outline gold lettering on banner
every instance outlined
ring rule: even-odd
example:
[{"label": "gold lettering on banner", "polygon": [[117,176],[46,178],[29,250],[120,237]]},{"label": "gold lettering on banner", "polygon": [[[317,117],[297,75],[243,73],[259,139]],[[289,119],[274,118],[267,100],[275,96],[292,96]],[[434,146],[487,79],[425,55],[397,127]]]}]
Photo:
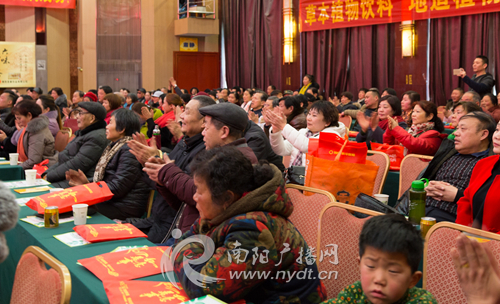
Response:
[{"label": "gold lettering on banner", "polygon": [[155,268],[159,268],[158,267],[155,262],[156,262],[156,258],[149,258],[149,254],[141,249],[132,249],[127,252],[127,254],[131,252],[137,256],[126,257],[123,259],[117,262],[117,266],[119,264],[126,264],[131,263],[134,267],[139,268],[148,264],[152,264]]},{"label": "gold lettering on banner", "polygon": [[306,9],[306,18],[305,23],[309,23],[310,27],[314,22],[318,21],[316,19],[316,6],[311,4],[312,5],[307,6]]},{"label": "gold lettering on banner", "polygon": [[73,197],[74,202],[77,202],[77,200],[76,196],[78,192],[68,188],[64,190],[56,192],[48,196],[47,198],[58,198],[58,197],[62,200],[67,198],[69,197]]},{"label": "gold lettering on banner", "polygon": [[377,2],[378,8],[377,13],[379,13],[381,18],[383,18],[383,15],[384,11],[388,12],[388,17],[391,17],[393,6],[391,2],[391,0],[377,0]]},{"label": "gold lettering on banner", "polygon": [[410,73],[409,78],[409,84],[412,85],[412,76]]},{"label": "gold lettering on banner", "polygon": [[102,229],[114,229],[112,230],[116,232],[121,231],[128,231],[132,236],[133,232],[133,228],[130,227],[126,225],[122,224],[115,224],[117,225],[113,225],[100,227]]},{"label": "gold lettering on banner", "polygon": [[448,0],[433,0],[433,3],[431,7],[431,11],[434,10],[446,10],[450,9],[450,6]]},{"label": "gold lettering on banner", "polygon": [[99,236],[98,235],[98,233],[95,228],[90,225],[84,225],[89,228],[89,232],[95,237]]},{"label": "gold lettering on banner", "polygon": [[488,5],[492,3],[496,4],[500,3],[500,0],[482,0],[482,4],[484,7],[487,3]]},{"label": "gold lettering on banner", "polygon": [[121,281],[120,280],[120,285],[119,290],[123,297],[125,301],[125,303],[133,303],[131,298],[130,297],[130,292],[128,291],[128,287],[125,282]]},{"label": "gold lettering on banner", "polygon": [[118,277],[119,275],[109,263],[100,255],[98,256],[96,256],[96,260],[107,269],[108,273],[108,274],[113,276]]},{"label": "gold lettering on banner", "polygon": [[156,297],[158,298],[160,302],[164,302],[176,300],[183,302],[190,300],[188,298],[180,294],[180,289],[179,291],[176,287],[175,289],[171,284],[164,282],[163,282],[159,284],[154,286],[154,287],[158,287],[163,285],[167,290],[164,290],[156,292],[152,291],[148,293],[141,294],[140,297],[147,297],[149,298]]},{"label": "gold lettering on banner", "polygon": [[346,10],[346,14],[348,17],[348,21],[357,20],[358,20],[359,12],[359,3],[358,1],[350,0],[346,0],[345,4]]},{"label": "gold lettering on banner", "polygon": [[406,76],[406,85],[408,85],[408,75],[404,75]]},{"label": "gold lettering on banner", "polygon": [[427,12],[428,7],[427,6],[427,1],[425,0],[411,0],[411,4],[408,8],[411,12],[414,8],[417,13],[423,13]]},{"label": "gold lettering on banner", "polygon": [[90,189],[91,188],[86,185],[83,186],[89,191],[89,193],[93,194],[92,193],[94,192]]},{"label": "gold lettering on banner", "polygon": [[364,19],[368,19],[371,15],[371,19],[375,17],[373,12],[372,7],[374,4],[374,0],[362,0],[361,2],[362,14],[362,18]]},{"label": "gold lettering on banner", "polygon": [[340,0],[336,2],[334,1],[332,1],[332,16],[331,14],[332,19],[332,23],[341,22],[345,21],[344,20],[343,11],[343,7],[342,0]]},{"label": "gold lettering on banner", "polygon": [[454,0],[454,1],[456,4],[456,9],[468,7],[472,7],[476,5],[475,4],[474,0]]},{"label": "gold lettering on banner", "polygon": [[329,18],[329,14],[328,16],[327,10],[329,7],[329,6],[324,4],[324,2],[323,1],[322,6],[319,7],[320,11],[320,16],[319,14],[318,20],[324,24],[326,20],[330,19]]}]

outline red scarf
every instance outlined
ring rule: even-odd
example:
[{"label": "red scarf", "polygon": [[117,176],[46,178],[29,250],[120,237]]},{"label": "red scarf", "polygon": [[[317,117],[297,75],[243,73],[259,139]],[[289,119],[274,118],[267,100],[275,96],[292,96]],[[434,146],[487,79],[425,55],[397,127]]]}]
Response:
[{"label": "red scarf", "polygon": [[27,127],[25,127],[22,132],[19,138],[17,148],[17,153],[19,154],[18,159],[20,162],[24,162],[28,160],[28,157],[26,156],[23,141],[24,141],[24,137],[26,130]]},{"label": "red scarf", "polygon": [[[384,120],[379,121],[379,126],[382,130],[386,131],[388,127],[388,119],[384,119]],[[406,121],[400,116],[395,116],[394,119],[397,120],[398,124]]]},{"label": "red scarf", "polygon": [[173,110],[167,113],[166,113],[157,119],[155,120],[155,124],[159,126],[160,128],[164,128],[168,123],[169,120],[175,120],[175,110],[174,112]]}]

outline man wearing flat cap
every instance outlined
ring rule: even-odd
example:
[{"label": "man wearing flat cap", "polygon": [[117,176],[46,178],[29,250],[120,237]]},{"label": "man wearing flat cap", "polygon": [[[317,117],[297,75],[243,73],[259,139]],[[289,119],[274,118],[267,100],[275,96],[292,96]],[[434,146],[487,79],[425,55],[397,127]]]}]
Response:
[{"label": "man wearing flat cap", "polygon": [[43,175],[54,187],[61,188],[69,188],[69,183],[66,179],[66,173],[70,168],[76,171],[82,170],[88,178],[92,178],[98,161],[109,142],[106,137],[106,123],[104,120],[106,116],[106,110],[99,102],[80,102],[76,111],[76,117],[79,130],[75,132],[75,137],[59,155],[58,162],[49,168]]},{"label": "man wearing flat cap", "polygon": [[145,103],[145,96],[146,90],[143,88],[139,88],[137,91],[137,93],[138,101],[142,103]]},{"label": "man wearing flat cap", "polygon": [[246,111],[239,106],[231,103],[221,103],[202,108],[199,110],[201,115],[205,116],[205,128],[202,134],[204,138],[206,149],[209,150],[219,146],[223,146],[225,145],[237,147],[241,152],[255,164],[259,162],[258,161],[252,149],[247,145],[246,140],[243,136],[244,131],[247,125],[248,120]]}]

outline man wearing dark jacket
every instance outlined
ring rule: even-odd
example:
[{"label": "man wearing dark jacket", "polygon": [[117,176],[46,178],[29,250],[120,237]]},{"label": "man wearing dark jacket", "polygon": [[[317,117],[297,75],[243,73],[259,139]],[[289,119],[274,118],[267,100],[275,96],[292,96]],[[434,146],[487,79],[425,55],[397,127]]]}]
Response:
[{"label": "man wearing dark jacket", "polygon": [[92,102],[79,102],[80,108],[77,115],[77,121],[79,129],[75,134],[75,138],[69,143],[63,151],[59,153],[58,162],[49,168],[44,174],[47,181],[51,182],[54,187],[62,188],[66,188],[70,187],[69,182],[66,178],[66,172],[71,169],[78,171],[79,169],[83,171],[88,179],[93,178],[96,165],[109,142],[106,137],[106,124],[104,120],[106,116],[106,110],[100,103]]},{"label": "man wearing dark jacket", "polygon": [[[181,130],[184,135],[169,155],[169,158],[176,162],[171,164],[171,169],[176,171],[176,175],[172,176],[172,180],[167,180],[165,183],[159,182],[157,177],[150,179],[157,183],[155,187],[161,195],[157,196],[153,204],[150,218],[140,220],[134,219],[128,219],[126,220],[146,233],[149,240],[156,243],[160,243],[169,233],[169,228],[174,228],[178,227],[184,231],[198,218],[198,212],[194,204],[184,204],[186,196],[191,202],[193,194],[184,196],[185,187],[176,181],[175,177],[189,174],[189,165],[192,159],[201,151],[205,149],[202,132],[205,126],[203,116],[199,113],[199,109],[208,106],[216,104],[210,97],[202,96],[196,96],[186,106],[185,112],[181,115],[182,121],[182,125]],[[152,149],[132,141],[128,143],[132,152],[142,164],[156,153],[157,149]],[[167,187],[173,184],[177,186],[174,187]]]},{"label": "man wearing dark jacket", "polygon": [[256,124],[252,121],[248,120],[246,128],[244,132],[244,136],[246,140],[248,145],[253,151],[258,160],[266,160],[279,168],[279,170],[283,172],[285,168],[281,157],[274,153],[270,144],[270,142],[266,135],[260,126]]},{"label": "man wearing dark jacket", "polygon": [[495,82],[494,78],[491,74],[486,72],[489,62],[488,58],[482,55],[478,55],[475,59],[473,63],[473,72],[475,73],[471,79],[466,75],[466,71],[462,68],[460,69],[461,71],[459,75],[463,80],[469,87],[469,91],[474,91],[478,93],[482,97],[487,93],[491,93]]},{"label": "man wearing dark jacket", "polygon": [[11,140],[14,134],[17,129],[15,123],[15,115],[11,111],[17,99],[17,95],[13,91],[5,90],[0,96],[0,156],[9,159],[9,153],[17,153],[17,145],[13,144],[12,140]]},{"label": "man wearing dark jacket", "polygon": [[[480,160],[493,154],[491,147],[491,140],[496,127],[496,124],[492,117],[485,113],[477,111],[469,113],[461,118],[456,131],[447,138],[443,140],[441,146],[428,166],[422,173],[420,178],[426,178],[431,180],[426,189],[427,194],[426,203],[426,216],[432,217],[436,218],[437,222],[444,221],[454,222],[457,214],[457,202],[463,195],[464,191],[467,187],[475,164]],[[404,206],[400,206],[400,211],[407,212]]]}]

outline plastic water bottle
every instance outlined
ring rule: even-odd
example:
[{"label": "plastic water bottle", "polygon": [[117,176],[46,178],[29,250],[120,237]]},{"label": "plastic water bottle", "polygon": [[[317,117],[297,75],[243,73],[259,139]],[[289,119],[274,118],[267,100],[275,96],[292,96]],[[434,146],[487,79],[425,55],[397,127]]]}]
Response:
[{"label": "plastic water bottle", "polygon": [[411,188],[409,191],[410,196],[409,207],[409,220],[415,225],[420,225],[421,219],[423,217],[425,217],[425,211],[426,193],[424,189],[426,184],[421,180],[417,180],[412,182]]},{"label": "plastic water bottle", "polygon": [[160,129],[158,125],[155,125],[155,127],[153,131],[153,135],[155,139],[156,143],[157,149],[161,149],[161,134]]}]

